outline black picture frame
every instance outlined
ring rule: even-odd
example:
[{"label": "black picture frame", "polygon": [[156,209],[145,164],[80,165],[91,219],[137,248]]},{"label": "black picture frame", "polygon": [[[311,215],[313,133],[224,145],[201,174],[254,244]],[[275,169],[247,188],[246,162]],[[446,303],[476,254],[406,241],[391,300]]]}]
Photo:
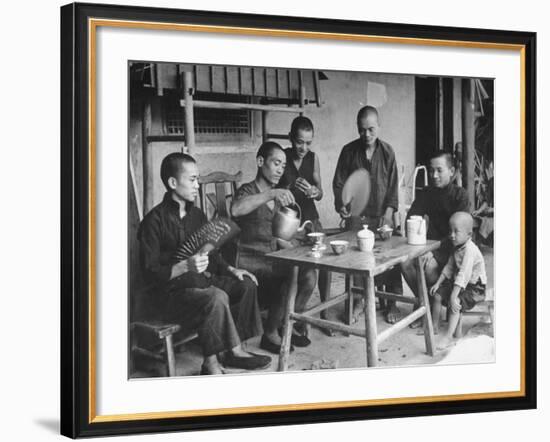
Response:
[{"label": "black picture frame", "polygon": [[[433,415],[536,408],[536,243],[536,33],[524,32],[320,19],[139,7],[74,3],[61,7],[61,304],[61,434],[72,438],[110,435],[276,425]],[[90,376],[90,308],[90,267],[93,263],[94,246],[88,234],[91,222],[90,201],[92,194],[89,173],[90,162],[89,141],[92,136],[89,125],[89,18],[157,23],[183,23],[201,25],[323,33],[362,35],[465,43],[517,45],[523,56],[524,105],[524,166],[523,175],[524,221],[523,289],[524,293],[523,394],[515,396],[431,402],[415,402],[398,404],[259,412],[210,416],[107,420],[95,419],[93,398],[89,393],[94,386]]]}]

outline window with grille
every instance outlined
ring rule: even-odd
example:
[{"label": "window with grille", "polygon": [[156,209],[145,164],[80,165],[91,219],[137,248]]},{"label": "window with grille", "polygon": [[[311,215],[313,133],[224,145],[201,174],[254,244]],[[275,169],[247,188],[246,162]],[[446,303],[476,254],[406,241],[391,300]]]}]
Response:
[{"label": "window with grille", "polygon": [[[198,139],[215,141],[225,139],[238,139],[249,138],[251,134],[251,111],[247,110],[236,110],[204,108],[195,107],[194,110],[194,130]],[[179,106],[179,99],[174,97],[168,106],[165,119],[167,132],[170,134],[184,134],[184,109]],[[206,93],[197,93],[193,99],[221,102],[240,102],[245,103],[249,102],[249,97],[245,96],[237,95]]]}]

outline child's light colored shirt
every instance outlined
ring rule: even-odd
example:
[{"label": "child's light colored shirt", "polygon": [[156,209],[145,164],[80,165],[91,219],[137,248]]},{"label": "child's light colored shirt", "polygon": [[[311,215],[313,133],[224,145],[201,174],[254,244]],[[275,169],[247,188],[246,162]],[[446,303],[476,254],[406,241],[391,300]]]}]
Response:
[{"label": "child's light colored shirt", "polygon": [[454,280],[454,284],[464,288],[470,283],[475,284],[479,282],[483,284],[487,284],[487,278],[484,259],[479,249],[470,238],[464,245],[455,249],[453,253],[451,254],[447,263],[443,269],[442,273],[448,280]]}]

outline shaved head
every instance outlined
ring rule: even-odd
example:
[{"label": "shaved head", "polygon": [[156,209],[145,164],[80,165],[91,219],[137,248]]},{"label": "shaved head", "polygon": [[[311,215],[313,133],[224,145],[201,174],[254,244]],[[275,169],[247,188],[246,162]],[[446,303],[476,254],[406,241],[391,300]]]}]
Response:
[{"label": "shaved head", "polygon": [[448,223],[452,226],[460,227],[466,231],[466,232],[471,233],[473,229],[473,217],[469,213],[465,212],[455,212],[451,217]]},{"label": "shaved head", "polygon": [[375,107],[367,105],[367,106],[362,107],[358,112],[357,117],[357,124],[361,124],[360,123],[361,120],[368,117],[369,116],[373,116],[375,117],[377,122],[379,121],[379,115],[377,110]]}]

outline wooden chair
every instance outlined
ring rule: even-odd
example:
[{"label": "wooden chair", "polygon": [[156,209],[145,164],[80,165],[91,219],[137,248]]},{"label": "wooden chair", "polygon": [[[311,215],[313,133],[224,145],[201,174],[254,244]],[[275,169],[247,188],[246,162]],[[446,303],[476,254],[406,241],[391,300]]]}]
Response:
[{"label": "wooden chair", "polygon": [[[218,171],[199,177],[199,196],[201,208],[206,215],[208,220],[210,220],[215,217],[224,217],[231,218],[230,211],[230,206],[237,190],[238,184],[242,179],[242,172],[240,171],[234,174],[229,174],[221,171]],[[228,243],[222,247],[221,253],[225,260],[236,267],[238,266],[238,239]]]},{"label": "wooden chair", "polygon": [[[242,178],[242,172],[240,171],[233,175],[223,172],[217,171],[204,176],[199,176],[199,195],[201,208],[209,220],[215,217],[230,217],[230,213],[229,209],[231,201],[234,197],[236,193],[238,184]],[[207,191],[213,184],[214,192]]]}]

